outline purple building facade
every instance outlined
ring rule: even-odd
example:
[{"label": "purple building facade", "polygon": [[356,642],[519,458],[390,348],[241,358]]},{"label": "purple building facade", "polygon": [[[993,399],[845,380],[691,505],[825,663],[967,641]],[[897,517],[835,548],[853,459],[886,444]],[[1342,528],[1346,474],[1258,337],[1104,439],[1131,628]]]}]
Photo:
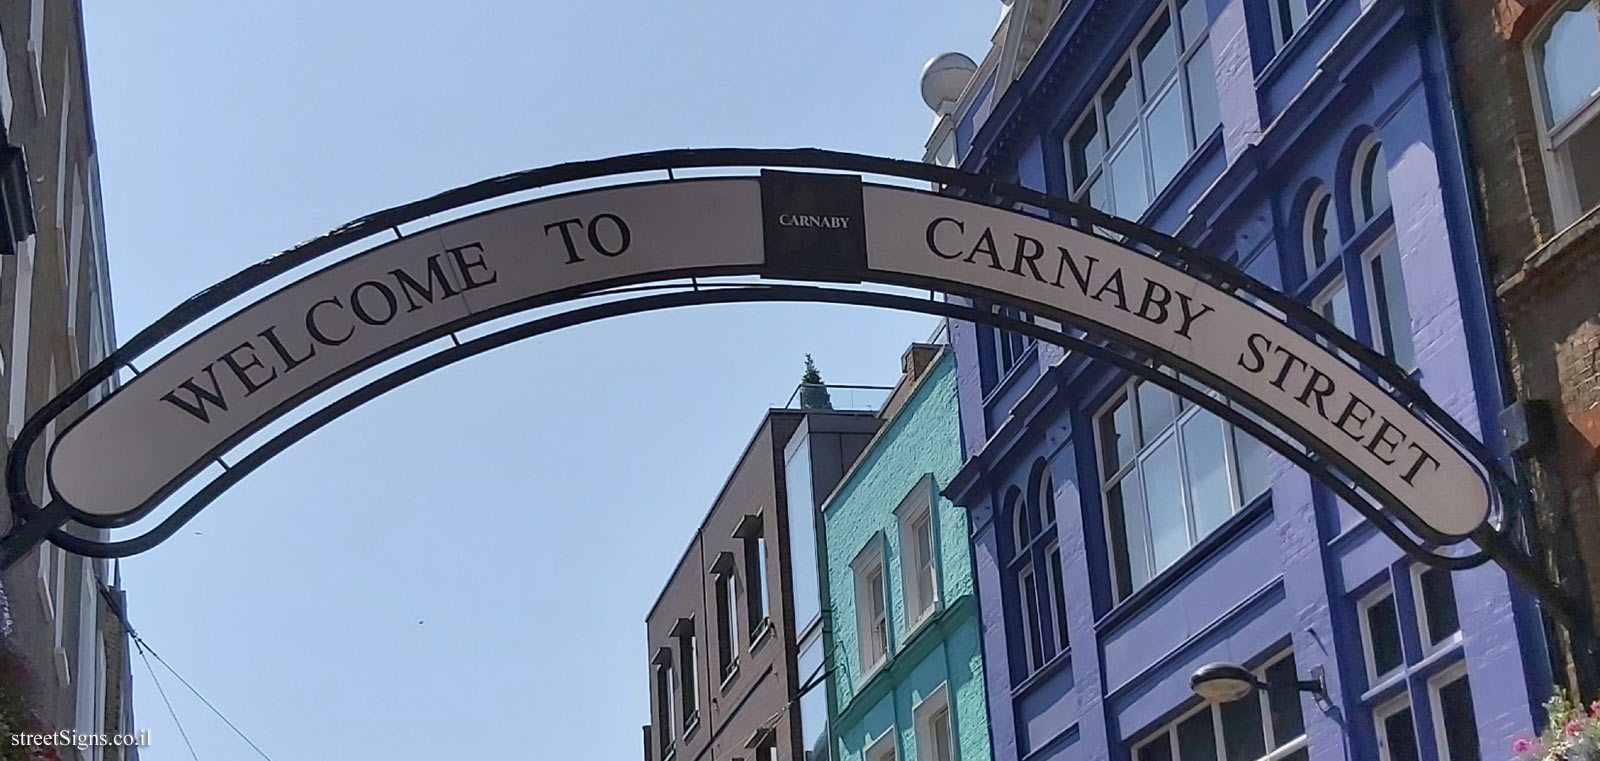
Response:
[{"label": "purple building facade", "polygon": [[[1088,359],[986,326],[952,324],[966,464],[945,493],[970,513],[995,758],[1165,761],[1374,759],[1458,761],[1509,757],[1512,740],[1529,734],[1550,677],[1544,629],[1535,603],[1493,566],[1450,574],[1423,569],[1307,475],[1204,410]],[[1449,56],[1433,4],[1407,0],[1012,0],[986,57],[959,94],[927,97],[939,113],[927,157],[1073,199],[1170,233],[1286,291],[1406,368],[1451,415],[1489,439],[1504,394],[1452,87]],[[1204,701],[1189,686],[1197,668],[1217,660],[1243,665],[1272,686],[1228,703]],[[1294,689],[1316,674],[1326,685],[1326,698]]]}]

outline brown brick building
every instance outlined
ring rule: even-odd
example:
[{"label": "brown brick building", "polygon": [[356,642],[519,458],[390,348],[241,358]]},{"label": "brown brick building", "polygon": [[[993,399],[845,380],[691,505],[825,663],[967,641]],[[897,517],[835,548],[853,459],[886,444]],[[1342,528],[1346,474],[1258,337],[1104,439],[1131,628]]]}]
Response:
[{"label": "brown brick building", "polygon": [[[1600,6],[1593,0],[1449,0],[1443,3],[1448,12],[1459,117],[1464,123],[1482,234],[1498,306],[1510,388],[1520,402],[1524,426],[1512,415],[1502,416],[1519,463],[1537,501],[1536,549],[1568,588],[1588,598],[1600,618]],[[1566,681],[1577,685],[1579,673],[1594,671],[1566,663]]]}]

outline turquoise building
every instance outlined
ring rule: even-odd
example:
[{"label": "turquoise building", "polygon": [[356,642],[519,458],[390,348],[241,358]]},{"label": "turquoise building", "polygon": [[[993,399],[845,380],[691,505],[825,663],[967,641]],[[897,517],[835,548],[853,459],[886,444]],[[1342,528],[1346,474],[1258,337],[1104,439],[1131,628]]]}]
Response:
[{"label": "turquoise building", "polygon": [[939,493],[962,465],[954,355],[945,346],[916,345],[906,354],[906,374],[881,413],[886,422],[824,505],[825,601],[829,614],[825,637],[830,690],[828,696],[830,739],[834,761],[988,761],[991,756],[979,628],[966,514]]}]

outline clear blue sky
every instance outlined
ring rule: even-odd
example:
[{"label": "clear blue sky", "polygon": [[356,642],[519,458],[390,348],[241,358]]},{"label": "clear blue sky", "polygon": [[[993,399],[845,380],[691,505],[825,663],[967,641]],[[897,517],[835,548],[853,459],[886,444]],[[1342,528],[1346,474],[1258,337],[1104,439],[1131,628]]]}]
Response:
[{"label": "clear blue sky", "polygon": [[[767,406],[786,400],[810,351],[831,382],[893,383],[905,344],[928,336],[933,318],[844,307],[710,306],[587,325],[499,350],[421,379],[315,434],[234,488],[168,544],[122,565],[132,621],[148,642],[277,760],[331,758],[463,758],[638,759],[647,706],[643,616]],[[89,60],[119,336],[128,337],[185,297],[255,261],[360,215],[506,171],[641,150],[696,146],[815,146],[918,159],[932,118],[916,92],[921,63],[945,49],[982,57],[1002,5],[994,0],[833,0],[806,2],[285,2],[271,3],[84,0]],[[251,758],[253,753],[172,679],[163,680],[202,760]],[[136,661],[136,720],[154,736],[145,761],[189,758],[142,664]]]}]

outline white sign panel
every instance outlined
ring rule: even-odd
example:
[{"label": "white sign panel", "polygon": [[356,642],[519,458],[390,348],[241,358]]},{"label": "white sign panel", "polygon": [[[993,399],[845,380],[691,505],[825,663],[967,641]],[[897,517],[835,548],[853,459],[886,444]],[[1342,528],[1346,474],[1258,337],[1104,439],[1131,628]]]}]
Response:
[{"label": "white sign panel", "polygon": [[864,189],[868,263],[875,270],[970,284],[1097,323],[1199,366],[1245,394],[1244,406],[1260,409],[1251,399],[1288,418],[1322,443],[1312,448],[1337,451],[1389,491],[1430,526],[1445,534],[1464,535],[1486,520],[1490,499],[1487,484],[1476,468],[1442,436],[1329,351],[1258,308],[1141,253],[1089,234],[1026,215],[940,196],[870,186]]},{"label": "white sign panel", "polygon": [[862,185],[855,176],[767,173],[760,177],[719,178],[616,187],[539,200],[463,219],[357,254],[261,299],[172,352],[60,435],[48,468],[56,495],[86,516],[116,522],[141,513],[214,457],[319,390],[412,345],[496,316],[581,295],[607,285],[704,273],[760,273],[779,278],[925,284],[956,294],[986,293],[1038,314],[1062,318],[1202,370],[1240,405],[1284,424],[1311,450],[1344,458],[1439,533],[1460,537],[1483,524],[1493,500],[1477,467],[1432,426],[1400,405],[1354,369],[1279,319],[1143,253],[1046,220],[973,202],[900,188]]},{"label": "white sign panel", "polygon": [[269,416],[364,360],[454,323],[472,322],[497,308],[542,295],[685,268],[727,267],[755,271],[763,261],[760,194],[756,177],[685,181],[591,191],[502,209],[447,224],[361,253],[297,282],[242,310],[161,360],[61,435],[51,456],[49,471],[55,493],[82,513],[101,516],[121,515],[159,496],[175,478]]}]

